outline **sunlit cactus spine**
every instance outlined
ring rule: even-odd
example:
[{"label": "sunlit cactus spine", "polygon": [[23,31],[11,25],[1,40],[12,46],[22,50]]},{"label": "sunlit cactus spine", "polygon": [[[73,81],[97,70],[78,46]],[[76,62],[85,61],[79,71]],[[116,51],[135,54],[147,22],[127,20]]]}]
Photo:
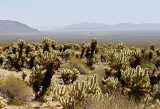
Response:
[{"label": "sunlit cactus spine", "polygon": [[52,50],[53,48],[55,51],[56,47],[56,43],[57,44],[55,40],[52,40],[51,43]]},{"label": "sunlit cactus spine", "polygon": [[59,97],[59,101],[63,107],[63,109],[75,109],[75,103],[71,97],[67,98],[63,97]]},{"label": "sunlit cactus spine", "polygon": [[119,49],[123,49],[125,47],[124,43],[120,42],[119,44],[118,42],[117,48]]}]

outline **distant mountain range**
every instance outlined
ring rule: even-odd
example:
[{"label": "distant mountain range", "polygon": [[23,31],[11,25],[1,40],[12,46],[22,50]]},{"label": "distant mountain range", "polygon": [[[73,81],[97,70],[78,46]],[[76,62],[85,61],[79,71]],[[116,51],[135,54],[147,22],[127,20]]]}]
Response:
[{"label": "distant mountain range", "polygon": [[4,20],[0,20],[0,35],[33,35],[42,34],[39,30],[35,29],[32,28],[26,25],[16,21]]},{"label": "distant mountain range", "polygon": [[[22,23],[16,21],[4,20],[0,20],[0,35],[39,35],[43,34],[39,31],[110,31],[127,30],[160,30],[160,24],[156,23],[143,23],[139,24],[125,23],[121,23],[113,25],[108,25],[101,23],[87,23],[85,22],[77,24],[73,24],[68,26],[61,27],[53,26],[45,26],[37,27],[37,29],[34,29]],[[38,29],[40,30],[37,30]]]},{"label": "distant mountain range", "polygon": [[139,24],[125,23],[121,23],[113,25],[108,25],[101,23],[89,23],[83,22],[83,23],[68,25],[70,26],[58,27],[54,27],[56,26],[50,27],[48,26],[47,28],[43,27],[44,28],[40,28],[36,27],[42,31],[48,31],[46,30],[51,31],[59,30],[70,31],[103,31],[118,30],[160,30],[160,24],[154,23],[143,23]]}]

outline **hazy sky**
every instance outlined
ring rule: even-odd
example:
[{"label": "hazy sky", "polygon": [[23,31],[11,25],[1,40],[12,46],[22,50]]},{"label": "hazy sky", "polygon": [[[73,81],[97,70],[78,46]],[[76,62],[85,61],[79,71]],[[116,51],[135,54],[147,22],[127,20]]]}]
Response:
[{"label": "hazy sky", "polygon": [[69,25],[75,23],[87,22],[92,23],[103,23],[107,24],[126,23],[128,22],[133,23],[160,23],[160,0],[0,0],[0,20],[13,20],[21,22],[33,27],[40,26],[62,26]]}]

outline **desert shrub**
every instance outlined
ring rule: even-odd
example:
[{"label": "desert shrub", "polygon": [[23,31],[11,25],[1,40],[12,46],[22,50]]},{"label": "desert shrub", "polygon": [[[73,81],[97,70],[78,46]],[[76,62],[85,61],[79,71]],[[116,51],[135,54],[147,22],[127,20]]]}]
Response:
[{"label": "desert shrub", "polygon": [[75,68],[81,73],[79,74],[88,74],[89,68],[84,64],[83,60],[77,58],[74,58],[70,59],[67,63],[63,64],[62,68],[63,67],[70,68],[70,69]]},{"label": "desert shrub", "polygon": [[32,95],[32,89],[25,84],[27,83],[25,83],[21,80],[11,75],[12,76],[10,76],[3,78],[0,79],[0,89],[1,93],[8,97],[10,101],[13,101],[15,98],[20,100],[23,101],[27,101],[31,99]]},{"label": "desert shrub", "polygon": [[102,78],[106,78],[105,69],[106,68],[102,65],[98,65],[100,66],[95,67],[95,70],[94,68],[93,74],[97,74],[98,76],[98,84],[102,91],[105,92],[106,92],[106,89],[102,83]]},{"label": "desert shrub", "polygon": [[105,97],[100,99],[94,99],[94,100],[90,98],[85,99],[85,101],[83,103],[82,109],[143,109],[143,104],[138,103],[140,104],[135,103],[135,101],[133,99],[129,100],[126,96],[120,95],[122,94],[115,92],[117,93],[114,93],[110,96],[112,97],[107,98],[109,97]]}]

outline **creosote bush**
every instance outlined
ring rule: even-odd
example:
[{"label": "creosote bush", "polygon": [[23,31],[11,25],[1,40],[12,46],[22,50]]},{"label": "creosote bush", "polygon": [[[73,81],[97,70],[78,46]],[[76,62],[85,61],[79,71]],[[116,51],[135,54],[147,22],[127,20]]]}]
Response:
[{"label": "creosote bush", "polygon": [[32,99],[33,93],[32,88],[29,87],[29,85],[28,87],[26,83],[21,80],[17,78],[12,75],[4,78],[0,78],[0,92],[9,98],[9,101],[12,103],[13,100],[16,99],[23,101],[28,101]]}]

